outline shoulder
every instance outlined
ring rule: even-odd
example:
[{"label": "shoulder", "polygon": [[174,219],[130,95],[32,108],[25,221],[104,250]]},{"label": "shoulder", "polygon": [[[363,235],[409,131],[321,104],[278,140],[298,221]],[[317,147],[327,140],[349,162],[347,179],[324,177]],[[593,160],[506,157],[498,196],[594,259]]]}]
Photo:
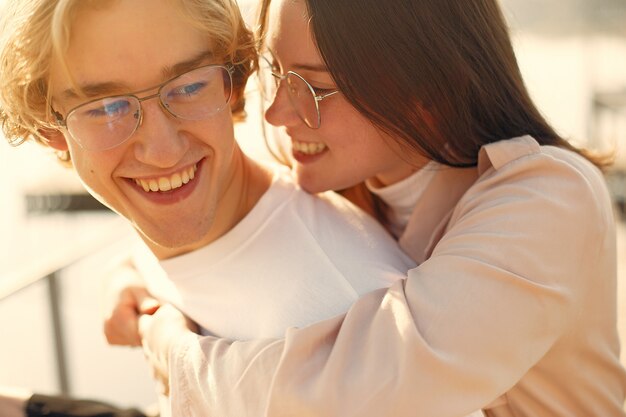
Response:
[{"label": "shoulder", "polygon": [[291,218],[291,222],[298,222],[307,232],[309,238],[316,242],[316,244],[340,269],[357,270],[361,273],[363,269],[377,265],[381,268],[396,269],[403,272],[414,265],[413,261],[400,249],[397,243],[389,233],[372,217],[340,195],[334,192],[327,192],[315,194],[310,194],[300,188],[288,174],[280,178],[281,187],[290,189],[289,200],[281,209],[283,218]]},{"label": "shoulder", "polygon": [[480,177],[484,179],[495,176],[530,173],[534,170],[538,170],[546,178],[553,178],[571,175],[578,178],[584,182],[590,182],[595,185],[604,184],[602,173],[590,162],[580,155],[572,151],[554,146],[543,146],[530,136],[523,136],[488,144],[482,148],[479,155],[478,168]]},{"label": "shoulder", "polygon": [[468,190],[468,194],[476,196],[485,193],[497,196],[499,191],[506,195],[516,195],[521,196],[529,192],[537,201],[558,199],[564,204],[569,203],[571,208],[579,207],[612,217],[610,196],[603,175],[597,167],[580,155],[572,151],[552,146],[540,146],[530,135],[489,144],[481,149],[478,166],[479,176],[475,184]]},{"label": "shoulder", "polygon": [[580,255],[589,252],[589,248],[610,248],[615,226],[611,200],[602,173],[592,164],[583,157],[571,151],[551,146],[541,146],[532,138],[527,136],[486,145],[481,151],[478,170],[478,178],[458,202],[449,224],[449,230],[480,230],[490,237],[486,240],[496,241],[495,235],[506,235],[509,242],[517,242],[523,247],[530,245],[547,250]]},{"label": "shoulder", "polygon": [[272,188],[275,193],[279,189],[283,196],[289,196],[286,208],[290,208],[304,223],[316,228],[322,225],[326,227],[335,225],[340,228],[346,227],[361,230],[373,230],[377,233],[382,232],[386,234],[378,222],[362,210],[340,195],[331,191],[315,194],[311,194],[305,191],[297,184],[289,171],[281,170],[278,174]]},{"label": "shoulder", "polygon": [[529,136],[524,136],[491,143],[484,146],[479,153],[478,168],[481,176],[489,172],[505,172],[517,169],[521,172],[528,167],[541,167],[548,170],[554,170],[555,174],[564,171],[576,172],[586,178],[593,178],[594,182],[602,179],[602,174],[593,164],[580,155],[572,151],[554,146],[541,145],[533,138]]}]

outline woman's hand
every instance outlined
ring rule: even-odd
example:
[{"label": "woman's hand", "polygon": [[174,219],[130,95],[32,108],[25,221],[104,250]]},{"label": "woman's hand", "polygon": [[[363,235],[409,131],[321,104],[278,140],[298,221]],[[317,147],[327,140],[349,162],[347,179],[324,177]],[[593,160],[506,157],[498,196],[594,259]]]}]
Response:
[{"label": "woman's hand", "polygon": [[153,370],[155,378],[160,382],[163,394],[167,395],[169,392],[169,354],[173,343],[182,336],[192,332],[197,333],[199,327],[173,306],[167,304],[160,307],[157,311],[152,314],[142,314],[139,318],[139,332],[145,355]]}]

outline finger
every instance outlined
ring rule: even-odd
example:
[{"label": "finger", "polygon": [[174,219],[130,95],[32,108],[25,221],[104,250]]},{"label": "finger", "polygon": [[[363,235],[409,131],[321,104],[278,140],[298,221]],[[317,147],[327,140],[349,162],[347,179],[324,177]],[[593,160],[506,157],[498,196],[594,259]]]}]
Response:
[{"label": "finger", "polygon": [[150,315],[155,313],[161,304],[156,298],[152,297],[149,293],[145,292],[145,294],[139,295],[137,300],[138,308],[138,313],[142,314],[146,314]]},{"label": "finger", "polygon": [[108,342],[114,345],[137,346],[141,344],[138,328],[137,314],[135,310],[127,307],[119,307],[112,313],[111,317],[104,322],[104,332]]},{"label": "finger", "polygon": [[186,325],[188,330],[189,330],[194,333],[199,334],[200,334],[200,327],[196,322],[191,319],[187,317],[186,316],[185,321]]},{"label": "finger", "polygon": [[137,324],[138,331],[140,338],[144,338],[147,334],[154,320],[153,315],[143,314],[139,316],[138,321],[138,326]]},{"label": "finger", "polygon": [[168,396],[169,396],[170,392],[169,387],[169,381],[167,377],[161,376],[160,380],[161,390],[163,395]]}]

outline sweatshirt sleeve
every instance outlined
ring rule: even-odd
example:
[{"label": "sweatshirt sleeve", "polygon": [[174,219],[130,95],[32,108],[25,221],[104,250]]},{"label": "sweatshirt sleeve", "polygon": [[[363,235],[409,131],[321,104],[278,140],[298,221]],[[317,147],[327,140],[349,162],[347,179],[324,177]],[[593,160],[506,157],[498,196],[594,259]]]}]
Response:
[{"label": "sweatshirt sleeve", "polygon": [[447,228],[426,262],[409,271],[407,279],[361,297],[345,315],[300,329],[288,329],[284,339],[235,342],[193,335],[179,340],[170,354],[173,416],[357,416],[361,417],[430,415],[456,417],[482,408],[514,386],[574,323],[586,279],[601,273],[609,261],[603,254],[612,223],[610,204],[599,174],[588,165],[576,166],[539,153],[488,171],[462,198],[451,215]]}]

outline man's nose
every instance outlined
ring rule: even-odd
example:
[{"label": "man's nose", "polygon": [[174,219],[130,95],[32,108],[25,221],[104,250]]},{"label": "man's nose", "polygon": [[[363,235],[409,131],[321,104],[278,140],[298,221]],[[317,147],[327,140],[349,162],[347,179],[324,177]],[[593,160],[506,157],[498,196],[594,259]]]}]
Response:
[{"label": "man's nose", "polygon": [[159,100],[147,100],[143,99],[141,105],[139,125],[135,134],[134,152],[136,159],[146,164],[161,168],[175,167],[189,149],[189,140],[185,133],[180,129],[181,121],[169,113],[162,105]]}]

